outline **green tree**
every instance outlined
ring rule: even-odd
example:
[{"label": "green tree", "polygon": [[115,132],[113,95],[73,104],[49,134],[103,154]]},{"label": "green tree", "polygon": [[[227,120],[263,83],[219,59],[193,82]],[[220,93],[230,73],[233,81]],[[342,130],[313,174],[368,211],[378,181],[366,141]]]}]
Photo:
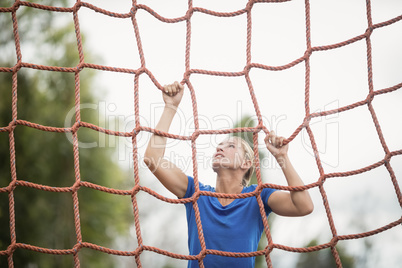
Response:
[{"label": "green tree", "polygon": [[[17,242],[53,249],[70,249],[76,244],[76,239],[73,210],[73,201],[71,193],[54,193],[17,185],[14,191],[16,236]],[[75,181],[73,147],[66,134],[41,131],[25,126],[16,126],[14,132],[17,175],[18,180],[59,187],[71,187]],[[64,127],[65,118],[74,107],[75,94],[74,89],[75,81],[73,73],[41,71],[23,67],[18,73],[18,119],[25,120],[47,126]],[[20,7],[17,12],[20,39],[25,48],[35,49],[41,47],[35,54],[39,64],[54,66],[74,67],[79,62],[77,44],[72,20],[63,25],[57,19],[58,13],[40,10],[28,7]],[[131,196],[118,196],[83,187],[78,190],[82,238],[84,242],[90,242],[106,247],[112,247],[116,236],[126,234],[132,221]],[[108,187],[128,189],[126,175],[112,158],[114,150],[106,144],[103,148],[96,146],[92,148],[80,148],[79,152],[81,180],[87,181]],[[62,256],[45,254],[23,249],[16,249],[13,255],[14,267],[73,267],[73,255]],[[2,49],[0,60],[0,67],[12,67],[16,62],[11,14],[7,13],[0,13],[0,24],[2,28],[0,35],[0,45]],[[0,73],[0,128],[8,125],[12,120],[11,106],[12,94],[12,73]],[[0,187],[6,187],[11,182],[9,132],[0,132]],[[0,193],[0,250],[5,250],[10,245],[9,206],[9,193]],[[79,255],[83,267],[113,267],[114,262],[112,256],[94,250],[82,248]],[[81,88],[80,96],[81,104],[90,103],[96,106],[95,97],[92,88],[94,76],[94,71],[84,69],[80,74]],[[98,132],[81,127],[78,132],[79,141],[88,143],[93,142],[99,145],[99,139],[105,139]],[[81,121],[97,124],[102,121],[95,109],[81,110]],[[40,3],[56,6],[65,6],[67,1],[44,1]],[[7,267],[7,256],[0,256],[0,267]],[[86,51],[85,58],[89,63],[92,55]]]},{"label": "green tree", "polygon": [[[325,268],[337,267],[335,260],[330,249],[323,249],[325,250],[316,251],[308,253],[301,254],[298,260],[296,268],[318,268],[327,267]],[[355,267],[355,260],[353,256],[349,255],[346,251],[341,245],[336,246],[340,259],[344,268],[351,268]],[[305,247],[310,247],[318,245],[318,240],[314,239]]]}]

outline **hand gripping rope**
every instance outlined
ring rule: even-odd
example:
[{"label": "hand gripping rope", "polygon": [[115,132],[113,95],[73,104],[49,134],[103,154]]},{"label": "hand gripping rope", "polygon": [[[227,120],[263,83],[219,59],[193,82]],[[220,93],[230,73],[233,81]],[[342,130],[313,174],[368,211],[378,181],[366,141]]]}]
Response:
[{"label": "hand gripping rope", "polygon": [[[402,15],[378,24],[372,24],[370,0],[366,0],[366,6],[368,27],[366,32],[343,42],[325,46],[311,47],[310,30],[310,7],[309,0],[305,0],[306,38],[307,49],[301,57],[284,66],[270,66],[251,62],[251,21],[252,11],[256,3],[284,2],[288,0],[249,0],[245,8],[234,12],[217,12],[193,6],[192,0],[188,0],[188,10],[184,16],[172,19],[164,18],[147,6],[138,4],[133,0],[131,9],[126,14],[114,13],[97,7],[88,3],[77,0],[73,7],[65,8],[42,5],[25,1],[16,0],[12,6],[0,8],[1,13],[11,13],[13,25],[17,62],[13,67],[0,67],[0,72],[12,72],[12,120],[8,126],[0,127],[0,132],[9,132],[11,181],[7,187],[0,188],[0,193],[9,192],[10,233],[11,241],[7,250],[0,251],[0,255],[8,255],[8,266],[13,268],[13,253],[17,247],[48,254],[56,254],[60,255],[73,254],[75,267],[80,267],[78,252],[84,247],[111,254],[126,256],[135,256],[137,266],[142,267],[140,256],[143,251],[149,251],[175,258],[189,260],[198,260],[200,267],[204,267],[203,258],[208,254],[237,257],[265,256],[268,267],[272,267],[270,253],[275,248],[295,252],[309,252],[330,248],[338,267],[342,266],[336,247],[337,241],[361,238],[374,235],[394,227],[402,223],[402,217],[380,228],[368,232],[338,236],[323,185],[328,178],[356,175],[384,165],[388,171],[399,202],[402,208],[402,194],[390,161],[393,156],[402,155],[402,150],[389,151],[381,130],[372,102],[375,96],[401,89],[402,83],[380,90],[374,91],[372,77],[371,35],[374,30],[387,26],[402,20]],[[253,132],[254,152],[259,168],[258,135],[259,131],[270,132],[264,125],[249,73],[252,68],[258,68],[270,71],[281,71],[305,62],[305,117],[300,125],[286,141],[290,142],[305,128],[310,138],[320,176],[316,182],[303,186],[293,187],[262,183],[260,169],[256,169],[258,186],[254,193],[234,195],[199,191],[198,182],[196,140],[200,135],[223,134],[239,132]],[[145,58],[142,47],[136,15],[138,9],[142,9],[161,21],[167,23],[175,23],[186,22],[186,38],[185,69],[182,82],[188,86],[191,95],[195,128],[194,133],[190,136],[173,135],[140,125],[139,114],[139,75],[146,74],[158,88],[163,89],[150,70],[145,67]],[[343,112],[364,105],[368,107],[385,154],[384,158],[375,163],[357,170],[337,173],[324,173],[312,130],[309,125],[312,118]],[[363,39],[366,39],[369,92],[366,99],[334,110],[311,113],[309,104],[310,88],[310,56],[317,51],[331,50],[346,46]],[[321,194],[332,234],[332,240],[325,244],[307,248],[296,248],[273,243],[260,194],[265,187],[292,191],[305,190],[318,187]],[[23,186],[54,192],[71,192],[73,198],[76,236],[76,243],[72,249],[49,249],[21,243],[17,243],[15,227],[14,198],[14,188]],[[203,235],[201,218],[196,200],[202,195],[226,198],[245,198],[255,196],[259,204],[268,243],[264,250],[246,253],[227,252],[207,249]],[[193,197],[179,200],[167,198],[141,185],[138,170],[137,136],[142,130],[174,139],[191,140],[193,169],[196,190]],[[70,187],[52,187],[19,180],[16,173],[15,157],[14,129],[20,125],[51,132],[72,133],[74,155],[75,183]],[[20,6],[24,6],[56,12],[67,12],[73,14],[80,63],[74,67],[65,67],[45,66],[23,62],[20,45],[16,12]],[[17,112],[17,73],[22,68],[28,68],[60,72],[75,73],[75,124],[70,128],[61,128],[46,126],[18,119]],[[217,17],[235,17],[243,14],[247,14],[247,63],[242,72],[224,72],[195,69],[190,69],[191,21],[194,11]],[[106,71],[134,74],[135,128],[130,132],[113,131],[82,121],[80,115],[80,72],[85,68],[89,68]],[[81,187],[86,187],[116,195],[131,195],[138,246],[134,251],[119,251],[82,241],[77,190]],[[193,73],[229,77],[244,76],[246,80],[258,120],[258,125],[254,127],[219,130],[199,130],[197,104],[194,90],[190,78]],[[197,256],[175,254],[164,250],[143,244],[140,225],[139,210],[136,195],[139,191],[143,191],[163,201],[171,203],[181,203],[192,202],[196,217],[198,232],[202,250]],[[132,138],[135,187],[130,190],[120,190],[108,188],[81,180],[79,165],[79,152],[77,132],[80,127],[90,128],[105,134]],[[87,8],[104,15],[122,19],[131,19],[140,57],[141,67],[137,69],[118,68],[87,63],[84,59],[78,15],[80,8]]]}]

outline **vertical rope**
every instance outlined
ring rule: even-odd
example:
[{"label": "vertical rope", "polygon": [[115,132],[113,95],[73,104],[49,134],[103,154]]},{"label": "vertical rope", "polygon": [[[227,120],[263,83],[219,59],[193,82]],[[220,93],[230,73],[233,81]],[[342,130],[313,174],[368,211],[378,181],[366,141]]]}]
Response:
[{"label": "vertical rope", "polygon": [[306,29],[306,41],[305,64],[305,124],[306,130],[310,138],[310,140],[313,150],[317,166],[319,170],[321,184],[319,186],[319,190],[322,197],[323,202],[332,234],[333,238],[331,246],[331,251],[334,257],[337,267],[342,267],[338,251],[336,250],[337,236],[337,232],[330,208],[330,207],[325,190],[323,186],[325,175],[321,162],[318,149],[315,140],[314,135],[309,125],[311,116],[310,111],[310,67],[311,45],[310,12],[310,4],[309,0],[305,0],[305,7]]},{"label": "vertical rope", "polygon": [[273,242],[269,227],[268,220],[266,216],[264,205],[264,204],[261,197],[262,188],[263,184],[262,180],[260,162],[259,158],[258,143],[258,133],[254,131],[253,136],[253,146],[254,156],[256,163],[255,162],[256,169],[255,169],[257,180],[258,185],[258,189],[256,197],[260,212],[261,218],[263,222],[264,229],[268,244],[265,249],[265,258],[268,268],[272,268],[272,262],[270,256],[271,251],[272,253],[273,247]]},{"label": "vertical rope", "polygon": [[78,254],[82,244],[82,239],[79,206],[78,191],[80,187],[81,179],[80,169],[79,152],[79,147],[78,136],[77,132],[80,127],[81,118],[80,109],[80,72],[84,63],[84,56],[82,44],[82,40],[78,16],[78,12],[80,8],[80,0],[77,0],[73,8],[73,18],[76,37],[77,42],[77,46],[79,57],[79,64],[76,68],[75,75],[75,113],[76,118],[72,133],[73,143],[74,164],[75,178],[75,183],[73,187],[72,195],[73,201],[73,208],[75,221],[75,226],[76,238],[77,242],[75,247],[75,251],[73,255],[74,259],[74,263],[76,268],[80,267],[80,262]]},{"label": "vertical rope", "polygon": [[9,199],[10,233],[11,243],[8,249],[8,263],[9,267],[13,267],[13,253],[15,249],[16,243],[15,216],[15,209],[14,190],[16,186],[17,182],[16,161],[14,132],[15,126],[14,124],[18,118],[17,107],[18,96],[17,92],[18,86],[18,72],[20,68],[22,60],[22,55],[20,47],[20,43],[18,29],[18,23],[17,19],[16,12],[18,8],[18,1],[16,1],[13,7],[14,7],[11,14],[13,23],[13,30],[14,40],[16,51],[17,62],[13,69],[12,78],[12,121],[9,125],[9,135],[10,157],[11,182],[9,186]]},{"label": "vertical rope", "polygon": [[389,150],[382,132],[380,124],[378,120],[373,106],[372,105],[372,101],[374,98],[373,73],[372,60],[372,56],[371,35],[373,31],[373,28],[371,12],[371,0],[366,0],[366,10],[368,26],[365,36],[366,41],[367,53],[368,82],[369,89],[369,93],[367,97],[367,104],[376,130],[381,144],[384,150],[386,157],[385,166],[390,175],[392,183],[396,192],[399,203],[402,208],[402,196],[401,191],[399,186],[394,172],[389,162],[390,157],[391,153]]},{"label": "vertical rope", "polygon": [[[138,245],[135,256],[137,267],[142,267],[140,256],[143,250],[143,242],[139,217],[139,209],[136,195],[139,191],[140,187],[140,183],[138,161],[138,155],[137,140],[138,130],[140,126],[139,107],[139,81],[140,73],[134,76],[134,103],[135,125],[132,136],[133,155],[134,175],[135,185],[132,191],[131,198],[133,207],[134,219],[137,241]],[[137,11],[137,0],[132,0],[131,19],[137,44],[141,65],[141,69],[145,69],[145,61],[140,34],[136,17]]]}]

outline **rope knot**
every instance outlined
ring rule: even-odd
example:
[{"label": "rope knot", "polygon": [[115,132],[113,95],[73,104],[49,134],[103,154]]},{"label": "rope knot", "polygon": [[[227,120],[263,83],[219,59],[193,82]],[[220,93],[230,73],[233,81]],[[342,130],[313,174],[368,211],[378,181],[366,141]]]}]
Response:
[{"label": "rope knot", "polygon": [[252,64],[248,64],[244,67],[243,71],[246,75],[247,74],[250,72],[252,66],[250,65]]},{"label": "rope knot", "polygon": [[374,96],[375,96],[373,92],[369,93],[366,99],[366,101],[367,103],[371,103],[374,98]]},{"label": "rope knot", "polygon": [[321,175],[318,180],[319,185],[323,185],[325,182],[327,178],[328,177],[324,174],[325,175]]},{"label": "rope knot", "polygon": [[140,256],[140,255],[144,250],[144,246],[141,242],[138,246],[138,247],[135,252],[135,256]]},{"label": "rope knot", "polygon": [[71,190],[72,188],[72,192],[77,192],[81,186],[81,185],[80,181],[76,181],[72,187]]},{"label": "rope knot", "polygon": [[191,74],[191,73],[189,70],[185,72],[183,78],[183,82],[185,82],[187,84],[189,82],[189,78]]},{"label": "rope knot", "polygon": [[77,65],[76,70],[77,68],[76,72],[78,72],[78,73],[82,71],[84,68],[84,64],[85,63],[81,62]]},{"label": "rope knot", "polygon": [[366,30],[365,34],[366,38],[369,38],[373,31],[373,27],[368,27]]},{"label": "rope knot", "polygon": [[199,261],[204,259],[205,258],[207,254],[207,250],[206,249],[202,249],[199,254],[198,257],[198,259]]},{"label": "rope knot", "polygon": [[73,12],[76,13],[77,13],[81,6],[81,2],[79,1],[77,1],[73,7]]},{"label": "rope knot", "polygon": [[73,249],[74,253],[72,254],[77,254],[79,251],[83,246],[81,241],[78,241],[77,244],[74,245]]},{"label": "rope knot", "polygon": [[190,20],[194,12],[194,8],[192,7],[187,10],[189,11],[187,11],[185,16],[186,20]]},{"label": "rope knot", "polygon": [[306,61],[311,55],[313,51],[312,48],[308,48],[305,52],[304,57]]},{"label": "rope knot", "polygon": [[[145,73],[149,74],[147,73],[147,69],[145,67],[141,67],[139,70],[138,68],[137,75],[141,75],[141,74]],[[151,79],[152,81],[152,77],[150,77]]]},{"label": "rope knot", "polygon": [[390,152],[389,152],[385,155],[384,162],[385,165],[389,164],[392,156]]},{"label": "rope knot", "polygon": [[18,61],[12,69],[13,73],[15,73],[19,71],[22,67],[22,63],[20,58],[19,57]]},{"label": "rope knot", "polygon": [[193,133],[191,136],[191,141],[195,141],[198,137],[200,134],[198,130],[194,132]]},{"label": "rope knot", "polygon": [[13,243],[9,245],[6,251],[8,256],[12,255],[15,250],[17,247],[16,243],[14,241]]},{"label": "rope knot", "polygon": [[337,235],[335,235],[331,240],[330,245],[331,243],[331,247],[335,247],[337,243],[339,240]]},{"label": "rope knot", "polygon": [[255,190],[256,194],[255,192],[255,196],[256,196],[260,195],[262,191],[264,188],[262,184],[260,184],[262,185],[258,184]]},{"label": "rope knot", "polygon": [[134,186],[132,190],[131,196],[133,197],[141,190],[141,186],[137,184],[137,185]]},{"label": "rope knot", "polygon": [[80,121],[76,121],[78,122],[75,122],[71,128],[71,132],[74,133],[76,133],[80,127],[81,126],[81,122]]},{"label": "rope knot", "polygon": [[15,12],[19,9],[19,8],[21,4],[20,5],[20,0],[16,0],[12,7],[11,7],[14,13]]},{"label": "rope knot", "polygon": [[134,4],[130,10],[131,15],[134,16],[135,16],[138,9],[138,7]]},{"label": "rope knot", "polygon": [[308,127],[311,120],[311,115],[307,115],[309,116],[306,116],[303,122],[302,127],[304,128]]},{"label": "rope knot", "polygon": [[254,4],[254,1],[248,1],[248,2],[247,4],[245,9],[248,13],[250,11]]},{"label": "rope knot", "polygon": [[6,187],[6,190],[9,192],[13,192],[18,184],[18,181],[16,180],[12,180],[10,184]]},{"label": "rope knot", "polygon": [[271,246],[273,244],[268,244],[265,248],[264,252],[265,250],[265,256],[267,256],[271,253],[274,248],[275,247]]},{"label": "rope knot", "polygon": [[200,191],[195,191],[191,198],[192,199],[192,203],[196,203],[200,196],[201,196]]},{"label": "rope knot", "polygon": [[137,126],[139,127],[134,128],[132,132],[132,137],[133,137],[137,136],[140,132],[141,131],[141,127]]},{"label": "rope knot", "polygon": [[15,128],[17,124],[17,121],[16,120],[12,120],[12,122],[11,120],[7,128],[7,131],[10,132],[14,131]]}]

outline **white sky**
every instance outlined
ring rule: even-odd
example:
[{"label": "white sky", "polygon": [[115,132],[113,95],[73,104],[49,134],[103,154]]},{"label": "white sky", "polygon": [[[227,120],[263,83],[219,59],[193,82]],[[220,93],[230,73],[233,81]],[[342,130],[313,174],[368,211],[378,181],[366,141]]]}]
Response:
[{"label": "white sky", "polygon": [[[354,177],[328,179],[324,186],[339,235],[362,232],[378,228],[400,218],[401,210],[387,170],[382,166],[374,170]],[[343,113],[312,120],[311,125],[319,150],[325,173],[342,172],[361,168],[382,160],[385,156],[366,105]],[[365,99],[368,93],[366,50],[365,39],[350,45],[334,50],[312,53],[311,65],[310,108],[312,112],[337,108]],[[252,62],[273,66],[285,65],[302,56],[306,49],[304,0],[296,0],[286,3],[255,3],[252,12]],[[246,15],[229,18],[219,18],[196,12],[191,19],[192,27],[190,68],[238,72],[243,70],[246,63]],[[289,69],[276,72],[253,68],[250,75],[265,125],[288,138],[304,120],[304,62]],[[195,89],[201,129],[228,129],[243,116],[255,113],[244,77],[221,77],[192,74],[190,79]],[[172,24],[162,23],[144,10],[137,10],[137,19],[147,67],[162,85],[182,79],[185,69],[185,48],[186,22]],[[112,18],[82,7],[79,12],[80,27],[87,38],[86,50],[101,56],[89,61],[95,64],[136,69],[140,67],[139,56],[131,20]],[[311,0],[311,41],[313,47],[338,43],[364,33],[367,27],[365,0]],[[142,229],[145,244],[163,248],[173,252],[186,254],[185,209],[180,205],[168,205],[143,193],[144,214]],[[134,125],[133,75],[97,71],[96,86],[100,115],[107,118],[106,128],[130,132]],[[376,29],[372,34],[373,80],[375,90],[386,88],[402,82],[402,20],[385,28]],[[302,218],[275,217],[272,234],[275,243],[301,248],[313,238],[318,238],[320,243],[327,243],[332,238],[320,195],[317,188],[310,190],[316,208],[313,214]],[[373,105],[390,151],[402,149],[402,104],[402,89],[374,98]],[[375,244],[370,267],[394,267],[402,261],[400,255],[402,237],[399,226],[368,240]],[[306,184],[317,181],[319,177],[307,133],[303,130],[290,145],[290,158]],[[140,103],[141,125],[154,127],[161,113],[162,101],[161,94],[146,75],[140,77]],[[201,136],[198,141],[199,177],[202,182],[214,185],[215,176],[208,163],[216,144],[225,136]],[[188,136],[194,129],[190,95],[187,89],[170,132]],[[385,21],[402,14],[402,0],[372,0],[373,24]],[[183,16],[187,10],[187,1],[146,0],[137,2],[147,5],[163,17],[172,18]],[[188,142],[170,141],[166,155],[192,176],[191,149]],[[192,6],[223,12],[235,11],[245,7],[247,1],[233,0],[217,1],[209,0],[195,1]],[[86,0],[96,6],[119,13],[129,13],[131,1]],[[281,184],[286,183],[280,171],[268,156],[263,181]],[[124,168],[130,168],[131,141],[120,138],[117,159]],[[272,256],[274,267],[289,267],[298,255],[274,249]],[[160,186],[146,169],[141,168],[141,184],[167,196],[173,197]],[[143,253],[144,266],[160,264],[168,258],[150,253]],[[354,254],[361,255],[363,240],[339,242]],[[391,163],[400,184],[402,175],[402,156],[392,157]],[[150,135],[142,132],[139,136],[139,151],[142,156]],[[126,250],[133,250],[132,243],[122,238],[117,247]],[[179,260],[175,267],[185,267],[185,262]],[[260,132],[260,145],[265,136]],[[29,54],[24,57],[29,63]]]}]

